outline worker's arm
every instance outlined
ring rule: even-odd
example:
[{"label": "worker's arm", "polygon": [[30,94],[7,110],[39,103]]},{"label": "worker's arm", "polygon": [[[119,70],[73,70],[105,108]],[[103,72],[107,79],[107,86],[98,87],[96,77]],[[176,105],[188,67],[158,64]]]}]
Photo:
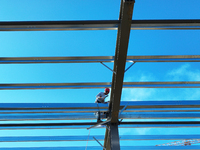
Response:
[{"label": "worker's arm", "polygon": [[99,100],[97,101],[101,101],[101,103],[104,103],[105,99],[105,98],[108,96],[102,93],[104,92],[101,92],[95,97]]}]

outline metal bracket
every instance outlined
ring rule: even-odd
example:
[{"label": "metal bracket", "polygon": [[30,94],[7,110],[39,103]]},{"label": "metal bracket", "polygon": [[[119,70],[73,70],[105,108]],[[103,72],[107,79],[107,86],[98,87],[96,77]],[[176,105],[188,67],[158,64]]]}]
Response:
[{"label": "metal bracket", "polygon": [[107,150],[106,149],[95,137],[93,137],[99,144],[102,148],[103,146],[103,150]]},{"label": "metal bracket", "polygon": [[129,103],[129,101],[123,108],[119,114],[119,117],[122,113],[127,107]]},{"label": "metal bracket", "polygon": [[[132,61],[128,61],[133,63],[123,72],[129,71],[128,70],[137,62]],[[114,73],[116,74],[116,72],[114,71],[102,62],[99,62]]]},{"label": "metal bracket", "polygon": [[116,72],[114,71],[102,62],[99,62],[114,73],[116,74]]},{"label": "metal bracket", "polygon": [[98,126],[106,124],[112,120],[110,119],[107,120],[96,124],[95,125],[88,128],[87,129],[87,130],[93,128],[97,127]]},{"label": "metal bracket", "polygon": [[128,70],[137,62],[132,61],[128,61],[133,63],[123,72],[129,71]]}]

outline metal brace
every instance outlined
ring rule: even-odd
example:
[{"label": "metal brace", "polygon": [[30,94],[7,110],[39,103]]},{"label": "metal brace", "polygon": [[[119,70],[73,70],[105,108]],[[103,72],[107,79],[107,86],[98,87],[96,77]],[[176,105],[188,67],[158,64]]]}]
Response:
[{"label": "metal brace", "polygon": [[128,61],[133,63],[123,72],[129,71],[128,70],[137,62],[132,61]]},{"label": "metal brace", "polygon": [[[129,61],[133,63],[124,71],[124,72],[128,71],[135,63],[134,61]],[[114,73],[116,74],[116,72],[114,71],[102,62],[99,62]]]},{"label": "metal brace", "polygon": [[103,146],[103,150],[107,150],[106,149],[95,137],[93,137],[99,144],[102,148]]},{"label": "metal brace", "polygon": [[95,125],[88,128],[87,127],[87,131],[89,129],[94,128],[100,125],[103,125],[111,121],[111,119],[108,119],[108,120],[95,124]]},{"label": "metal brace", "polygon": [[119,114],[119,117],[122,113],[127,107],[129,103],[129,101],[123,108]]},{"label": "metal brace", "polygon": [[114,71],[102,62],[99,62],[114,73],[116,74],[116,72]]}]

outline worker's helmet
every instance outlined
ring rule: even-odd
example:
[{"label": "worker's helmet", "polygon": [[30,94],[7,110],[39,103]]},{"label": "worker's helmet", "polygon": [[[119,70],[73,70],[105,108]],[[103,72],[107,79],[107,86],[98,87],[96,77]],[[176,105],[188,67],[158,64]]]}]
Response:
[{"label": "worker's helmet", "polygon": [[110,91],[110,89],[109,88],[105,88],[105,93],[107,93],[107,95]]}]

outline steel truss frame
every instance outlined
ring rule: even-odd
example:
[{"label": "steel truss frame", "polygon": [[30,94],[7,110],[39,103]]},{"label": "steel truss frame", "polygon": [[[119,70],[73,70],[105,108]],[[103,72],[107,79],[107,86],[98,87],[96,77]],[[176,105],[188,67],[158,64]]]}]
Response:
[{"label": "steel truss frame", "polygon": [[[111,121],[106,123],[106,130],[105,137],[95,136],[101,140],[104,140],[104,147],[108,150],[120,150],[119,140],[140,140],[175,139],[196,138],[200,135],[190,135],[180,136],[176,135],[164,136],[153,135],[149,136],[145,135],[141,136],[131,136],[119,137],[118,128],[164,128],[171,127],[175,128],[186,127],[200,127],[200,121],[171,121],[123,122],[119,122],[119,119],[130,119],[146,118],[150,119],[155,118],[200,118],[200,101],[169,101],[161,102],[157,101],[145,102],[128,102],[127,108],[123,110],[127,102],[120,103],[122,88],[200,88],[200,81],[188,82],[123,82],[125,66],[126,62],[200,62],[200,55],[186,55],[164,56],[127,56],[129,38],[130,30],[143,30],[192,29],[200,29],[200,20],[132,20],[134,0],[121,0],[120,15],[119,20],[75,21],[33,21],[11,22],[0,22],[0,31],[37,31],[78,30],[118,30],[116,46],[115,56],[76,57],[0,57],[0,64],[19,64],[42,63],[91,63],[114,62],[112,82],[98,83],[52,83],[0,84],[0,90],[33,89],[75,89],[112,87],[110,106],[99,104],[99,108],[94,104],[76,104],[76,108],[71,104],[19,104],[15,103],[11,104],[0,104],[0,121],[23,120],[57,120],[96,119],[93,113],[100,109],[101,113],[109,110],[109,118],[101,117]],[[92,125],[96,125],[96,122],[83,122],[79,123],[24,123],[18,124],[14,123],[10,124],[5,123],[0,125],[0,130],[39,129],[62,129],[87,128]],[[58,141],[73,140],[74,137],[58,137],[1,137],[0,141],[9,142],[15,141],[19,142],[24,141]],[[121,147],[121,149],[132,149],[136,150],[143,149],[153,150],[160,149],[172,149],[173,147],[147,147],[143,146],[139,147]],[[53,149],[58,150],[66,149],[66,147],[45,148],[35,148],[5,148],[8,150],[28,149],[45,150]],[[200,149],[199,146],[182,147],[176,146],[173,149]],[[87,147],[93,150],[102,149],[101,147]],[[83,149],[83,147],[67,147],[69,149]],[[77,140],[85,140],[86,137],[79,136]],[[186,112],[192,112],[190,115]],[[31,118],[28,114],[32,114]],[[103,126],[98,127],[103,129]]]}]

